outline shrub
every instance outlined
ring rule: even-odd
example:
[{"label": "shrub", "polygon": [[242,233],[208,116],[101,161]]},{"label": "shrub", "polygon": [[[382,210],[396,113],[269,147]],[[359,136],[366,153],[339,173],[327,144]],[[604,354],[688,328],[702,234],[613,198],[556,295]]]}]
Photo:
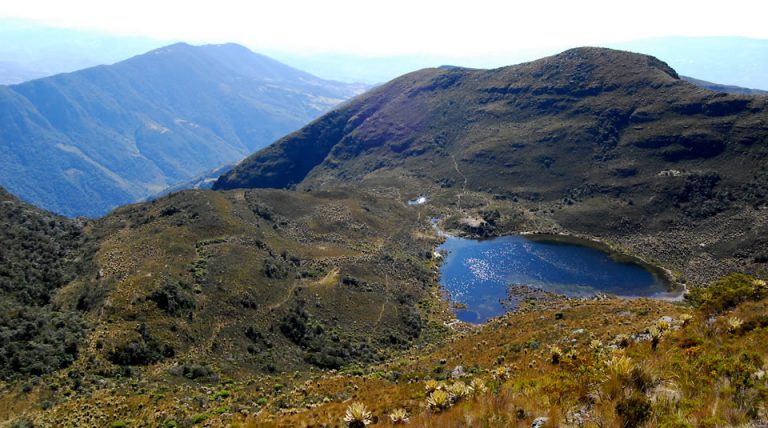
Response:
[{"label": "shrub", "polygon": [[178,376],[182,376],[189,379],[196,380],[194,379],[207,378],[211,377],[215,374],[213,370],[207,366],[195,364],[188,363],[184,363],[184,364],[172,367],[169,371],[172,375]]},{"label": "shrub", "polygon": [[765,281],[757,280],[747,275],[736,273],[732,273],[718,280],[706,287],[696,288],[692,290],[686,295],[686,299],[690,301],[693,305],[700,308],[707,313],[718,313],[733,308],[743,301],[752,300],[758,300],[768,295],[768,288]]},{"label": "shrub", "polygon": [[22,418],[13,422],[9,427],[10,428],[34,428],[35,426],[33,422],[26,418]]},{"label": "shrub", "polygon": [[211,400],[217,400],[221,398],[226,398],[230,396],[232,394],[227,390],[220,390],[215,393],[211,396]]},{"label": "shrub", "polygon": [[274,261],[270,260],[265,260],[263,268],[264,275],[268,278],[275,279],[284,279],[288,277],[288,269],[285,264],[277,260]]},{"label": "shrub", "polygon": [[197,306],[193,295],[185,290],[190,287],[181,282],[176,283],[166,282],[162,287],[148,296],[148,299],[156,303],[157,307],[173,317],[183,311],[193,309]]},{"label": "shrub", "polygon": [[193,417],[191,422],[194,424],[198,424],[207,420],[211,417],[211,415],[207,413],[203,413],[205,414],[200,414]]},{"label": "shrub", "polygon": [[0,378],[8,379],[20,376],[46,374],[68,366],[76,357],[86,326],[79,313],[72,311],[62,311],[51,304],[52,298],[59,288],[90,268],[94,247],[87,244],[81,223],[37,209],[18,200],[0,188],[0,295]]},{"label": "shrub", "polygon": [[68,366],[76,359],[80,345],[86,333],[86,324],[79,314],[72,312],[59,312],[46,308],[15,306],[11,301],[0,302],[0,378],[7,379],[22,376],[47,374]]},{"label": "shrub", "polygon": [[328,333],[326,327],[304,310],[303,302],[299,302],[292,311],[283,317],[280,322],[279,329],[283,335],[297,345],[306,350],[305,361],[322,368],[337,369],[354,360],[373,361],[375,356],[372,350],[366,342],[362,341],[357,342],[349,338],[343,339],[332,333]]},{"label": "shrub", "polygon": [[0,298],[7,300],[12,299],[24,306],[46,306],[58,288],[68,283],[78,274],[83,272],[90,257],[91,248],[86,248],[81,225],[77,222],[35,208],[21,202],[0,188],[0,233]]},{"label": "shrub", "polygon": [[403,324],[405,328],[405,332],[409,337],[414,338],[418,338],[423,328],[423,322],[420,315],[419,311],[415,308],[411,307],[404,307],[401,312],[402,314],[401,319]]},{"label": "shrub", "polygon": [[627,428],[632,428],[641,426],[648,418],[651,412],[651,405],[649,400],[644,395],[638,394],[634,394],[629,397],[619,400],[616,406],[616,414],[622,418],[622,427]]},{"label": "shrub", "polygon": [[161,345],[155,338],[151,336],[145,324],[141,324],[137,329],[140,338],[125,343],[119,344],[108,353],[108,359],[115,364],[127,366],[130,365],[147,365],[159,361],[164,358],[175,356],[175,350],[169,345],[165,344]]}]

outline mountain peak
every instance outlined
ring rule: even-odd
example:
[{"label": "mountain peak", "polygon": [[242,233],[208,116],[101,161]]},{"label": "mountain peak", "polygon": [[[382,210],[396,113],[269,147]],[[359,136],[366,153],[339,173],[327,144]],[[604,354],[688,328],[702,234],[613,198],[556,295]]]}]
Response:
[{"label": "mountain peak", "polygon": [[235,44],[199,46],[176,43],[120,62],[0,88],[0,129],[0,151],[8,154],[6,168],[0,169],[0,183],[26,200],[62,214],[98,216],[117,205],[136,201],[223,164],[233,163],[248,153],[301,126],[345,99],[358,93],[359,86],[322,80]]},{"label": "mountain peak", "polygon": [[525,88],[544,93],[552,92],[567,93],[574,95],[588,95],[603,91],[609,91],[621,88],[625,90],[634,91],[676,84],[680,79],[676,71],[662,61],[652,56],[605,48],[589,47],[580,47],[565,51],[559,54],[527,63],[500,69],[500,76],[509,81],[514,88]]},{"label": "mountain peak", "polygon": [[658,70],[675,79],[680,79],[679,75],[674,69],[664,62],[652,56],[626,51],[597,47],[579,47],[564,51],[553,58],[563,61],[573,61],[581,63],[588,63],[610,67],[620,65],[627,67],[632,67],[637,69]]},{"label": "mountain peak", "polygon": [[[462,174],[473,168],[485,168],[492,164],[509,173],[515,164],[517,182],[484,178],[473,185],[493,186],[498,193],[511,198],[533,176],[547,175],[547,185],[530,191],[540,194],[549,193],[562,197],[565,188],[589,175],[590,168],[603,164],[606,170],[620,170],[632,162],[638,148],[656,168],[658,159],[671,162],[715,158],[726,150],[727,128],[718,126],[713,119],[750,122],[749,113],[766,111],[760,100],[711,93],[681,80],[673,68],[651,56],[603,48],[582,47],[528,63],[491,70],[476,70],[456,68],[425,69],[400,77],[372,91],[249,158],[218,180],[214,188],[253,187],[292,187],[312,189],[331,183],[377,184],[391,179],[377,178],[377,171],[386,176],[395,166],[415,176],[431,175],[443,186],[464,180],[449,155],[467,158]],[[581,163],[583,175],[566,178],[569,162]],[[427,174],[424,165],[438,165]]]}]

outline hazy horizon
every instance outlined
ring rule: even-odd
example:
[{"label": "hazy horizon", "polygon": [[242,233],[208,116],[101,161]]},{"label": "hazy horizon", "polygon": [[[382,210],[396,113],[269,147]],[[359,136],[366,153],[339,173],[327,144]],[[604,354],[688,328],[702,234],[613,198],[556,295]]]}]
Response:
[{"label": "hazy horizon", "polygon": [[[768,90],[768,83],[760,74],[768,62],[768,28],[760,22],[767,7],[740,0],[730,3],[731,10],[739,10],[739,20],[725,20],[721,10],[651,1],[631,10],[596,0],[576,4],[563,2],[511,4],[481,1],[466,9],[431,0],[412,5],[398,0],[379,8],[338,0],[320,3],[289,2],[252,6],[226,0],[215,3],[137,2],[118,4],[77,0],[63,4],[51,1],[35,0],[5,5],[0,12],[0,33],[8,40],[0,46],[0,68],[30,78],[117,61],[178,41],[194,44],[236,43],[323,78],[350,82],[379,83],[420,68],[447,65],[481,68],[493,68],[529,61],[580,46],[598,46],[625,49],[657,56],[685,75],[720,83]],[[754,45],[741,54],[733,45]],[[13,31],[22,35],[13,40]]]},{"label": "hazy horizon", "polygon": [[526,50],[550,49],[566,46],[602,45],[657,37],[680,36],[737,36],[768,39],[768,27],[763,24],[768,6],[749,1],[736,0],[729,3],[729,10],[739,13],[739,19],[725,19],[721,8],[691,7],[684,3],[653,0],[643,2],[642,7],[621,7],[601,0],[538,2],[511,2],[479,1],[466,8],[435,0],[416,1],[394,0],[382,4],[329,0],[323,2],[289,1],[250,5],[234,0],[220,0],[215,3],[168,1],[96,2],[88,0],[74,0],[63,3],[51,0],[30,0],[3,5],[0,17],[22,18],[55,27],[101,31],[113,35],[146,37],[161,40],[183,40],[193,43],[237,42],[255,49],[307,54],[336,53],[376,56],[419,55],[473,57],[495,56]]}]

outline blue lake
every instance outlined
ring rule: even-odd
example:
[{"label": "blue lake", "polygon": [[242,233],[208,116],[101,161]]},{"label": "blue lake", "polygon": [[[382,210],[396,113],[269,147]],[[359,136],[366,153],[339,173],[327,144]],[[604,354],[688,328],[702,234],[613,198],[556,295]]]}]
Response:
[{"label": "blue lake", "polygon": [[518,236],[508,236],[485,240],[475,240],[446,236],[446,242],[436,249],[447,254],[441,266],[441,285],[450,295],[451,301],[465,305],[465,309],[457,309],[457,318],[465,322],[482,323],[511,309],[510,305],[500,303],[509,297],[509,285],[522,285],[572,297],[587,297],[600,293],[616,295],[622,297],[645,297],[671,299],[681,296],[681,290],[670,290],[670,286],[663,276],[626,257],[617,257],[588,245],[581,245],[571,242],[561,242],[554,238]]}]

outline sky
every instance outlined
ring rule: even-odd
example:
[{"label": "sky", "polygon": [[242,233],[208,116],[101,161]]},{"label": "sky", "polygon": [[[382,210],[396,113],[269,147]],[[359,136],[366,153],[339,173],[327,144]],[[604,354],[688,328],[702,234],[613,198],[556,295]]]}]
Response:
[{"label": "sky", "polygon": [[182,40],[192,43],[237,42],[261,51],[280,51],[299,54],[338,53],[369,56],[424,55],[472,58],[507,54],[511,52],[548,50],[579,45],[601,45],[645,38],[667,36],[739,36],[768,39],[768,26],[764,23],[768,12],[768,2],[757,0],[703,1],[647,0],[624,2],[619,0],[515,1],[388,0],[384,1],[314,0],[307,1],[289,0],[261,1],[235,0],[198,1],[154,0],[113,1],[109,0],[6,0],[0,9],[0,17],[25,18],[52,26],[101,31],[121,35],[143,36],[163,40]]}]

